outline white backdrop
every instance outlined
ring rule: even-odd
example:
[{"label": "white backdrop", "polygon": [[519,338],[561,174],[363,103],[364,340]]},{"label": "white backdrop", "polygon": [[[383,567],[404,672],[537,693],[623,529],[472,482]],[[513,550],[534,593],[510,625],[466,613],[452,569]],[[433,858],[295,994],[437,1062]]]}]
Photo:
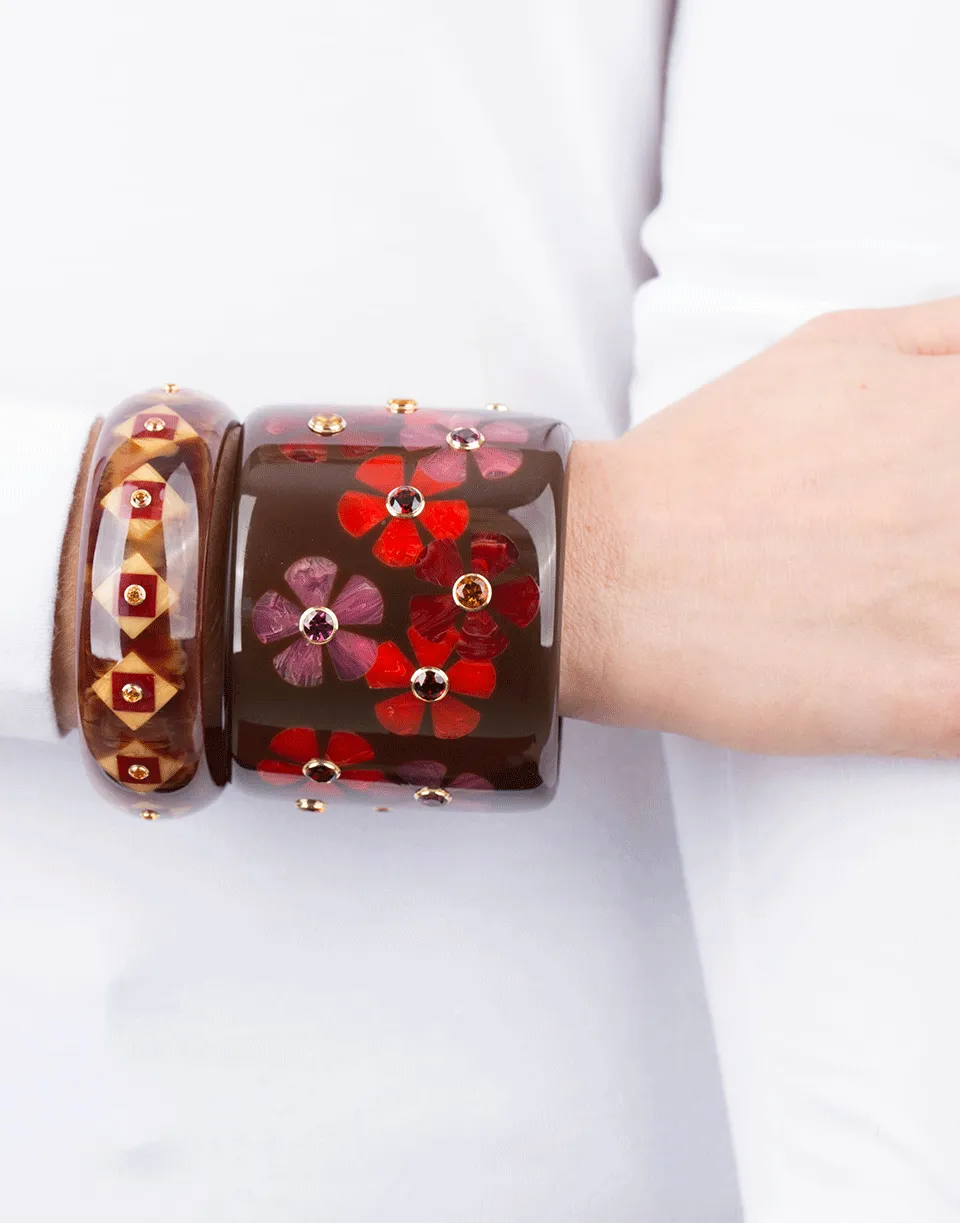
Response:
[{"label": "white backdrop", "polygon": [[[520,818],[307,816],[230,797],[208,812],[174,825],[130,823],[94,802],[74,758],[77,744],[0,746],[0,1179],[5,1210],[20,1223],[127,1221],[417,1223],[725,1223],[738,1213],[722,1101],[656,738],[569,726],[562,796],[548,811]],[[10,413],[38,400],[72,401],[85,415],[166,378],[211,391],[243,413],[264,400],[379,401],[398,394],[438,403],[505,401],[567,418],[581,436],[607,436],[625,425],[632,358],[631,301],[642,275],[638,227],[656,196],[662,59],[668,6],[657,0],[494,0],[486,5],[288,0],[272,3],[0,0],[0,154],[6,181],[0,204],[0,393]],[[51,512],[41,453],[32,472],[11,471],[27,517]]]}]

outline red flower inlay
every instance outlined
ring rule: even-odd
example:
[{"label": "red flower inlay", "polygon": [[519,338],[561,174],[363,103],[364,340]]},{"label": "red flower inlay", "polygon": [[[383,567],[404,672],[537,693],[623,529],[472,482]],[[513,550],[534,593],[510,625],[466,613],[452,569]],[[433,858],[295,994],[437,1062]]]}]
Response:
[{"label": "red flower inlay", "polygon": [[430,541],[418,559],[415,572],[418,577],[445,588],[445,594],[413,596],[410,603],[411,625],[431,642],[439,640],[456,625],[457,618],[462,614],[455,647],[462,658],[477,660],[494,658],[508,646],[509,640],[491,613],[496,612],[520,628],[528,627],[539,610],[540,591],[537,582],[529,575],[498,583],[491,582],[492,595],[489,607],[474,611],[461,610],[450,593],[458,578],[468,571],[492,579],[510,569],[518,559],[518,548],[508,537],[498,533],[480,533],[473,536],[470,552],[470,569],[466,569],[457,546],[453,541],[443,540]]},{"label": "red flower inlay", "polygon": [[[338,791],[340,783],[353,790],[365,790],[375,783],[384,781],[384,772],[369,765],[376,755],[369,743],[360,736],[351,732],[334,731],[322,746],[315,730],[302,727],[293,727],[280,732],[270,741],[270,750],[278,759],[268,757],[258,764],[257,771],[262,780],[274,786],[287,786],[299,782],[302,792],[307,795],[329,795]],[[338,780],[329,782],[316,782],[303,775],[303,766],[315,759],[330,761],[340,769]]]},{"label": "red flower inlay", "polygon": [[[523,461],[523,453],[514,447],[525,445],[529,439],[529,430],[516,422],[491,415],[479,416],[475,413],[440,413],[427,411],[418,413],[401,430],[400,439],[405,448],[411,451],[435,449],[434,453],[420,460],[418,470],[439,489],[449,489],[459,486],[466,479],[469,459],[473,461],[483,479],[500,479],[508,477],[519,469]],[[464,425],[480,431],[485,441],[477,449],[468,450],[451,448],[446,442],[448,431]]]},{"label": "red flower inlay", "polygon": [[449,684],[449,694],[434,702],[423,702],[409,690],[410,680],[419,667],[443,668],[457,641],[457,632],[450,630],[434,643],[411,628],[408,635],[416,661],[411,661],[394,642],[381,643],[375,662],[365,677],[370,688],[407,688],[407,692],[378,702],[374,709],[377,719],[391,734],[414,735],[420,731],[425,711],[430,711],[434,736],[444,739],[456,739],[469,734],[479,723],[481,713],[452,694],[487,699],[495,689],[496,674],[493,664],[488,661],[468,661],[462,659],[445,671]]},{"label": "red flower inlay", "polygon": [[417,517],[391,517],[387,504],[387,495],[393,490],[406,484],[403,458],[394,454],[373,456],[360,465],[356,474],[359,481],[379,491],[380,495],[348,490],[341,496],[338,506],[339,521],[346,531],[355,538],[364,535],[389,517],[389,521],[380,534],[373,548],[374,555],[385,564],[395,567],[413,566],[422,550],[424,542],[419,526],[436,539],[455,539],[463,533],[469,523],[469,508],[464,500],[431,500],[431,495],[442,487],[424,473],[419,465],[413,474],[411,483],[423,496],[426,502]]}]

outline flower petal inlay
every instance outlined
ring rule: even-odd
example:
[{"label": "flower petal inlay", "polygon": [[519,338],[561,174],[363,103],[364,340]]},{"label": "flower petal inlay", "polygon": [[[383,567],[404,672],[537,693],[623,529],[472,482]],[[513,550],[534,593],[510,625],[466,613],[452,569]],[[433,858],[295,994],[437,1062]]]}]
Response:
[{"label": "flower petal inlay", "polygon": [[327,647],[337,675],[343,681],[355,680],[366,674],[374,664],[378,650],[377,643],[371,638],[341,629],[332,639]]},{"label": "flower petal inlay", "polygon": [[252,627],[255,635],[261,643],[266,644],[281,640],[292,635],[298,631],[300,610],[286,598],[275,591],[268,591],[255,604],[252,614]]},{"label": "flower petal inlay", "polygon": [[353,575],[331,606],[341,625],[380,624],[383,616],[383,600],[379,590],[369,579],[361,575]]},{"label": "flower petal inlay", "polygon": [[311,687],[319,685],[322,681],[323,669],[323,648],[312,644],[301,637],[274,658],[273,663],[275,669],[282,679],[294,686],[303,687]]},{"label": "flower petal inlay", "polygon": [[325,557],[310,556],[301,558],[290,565],[284,576],[287,583],[306,607],[326,605],[336,576],[338,565],[333,561]]}]

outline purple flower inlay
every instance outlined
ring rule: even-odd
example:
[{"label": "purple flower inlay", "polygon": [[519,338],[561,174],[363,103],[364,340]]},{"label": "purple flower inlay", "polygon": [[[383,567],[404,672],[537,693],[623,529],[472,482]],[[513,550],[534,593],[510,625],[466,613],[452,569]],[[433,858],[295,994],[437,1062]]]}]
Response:
[{"label": "purple flower inlay", "polygon": [[[326,605],[336,582],[337,564],[325,557],[305,557],[293,562],[284,575],[287,584],[304,605],[299,607],[277,591],[268,591],[257,601],[252,614],[252,628],[259,641],[268,644],[298,635],[297,639],[274,658],[273,665],[282,679],[294,686],[309,687],[321,684],[323,677],[323,651],[327,649],[338,677],[344,681],[360,679],[370,669],[377,656],[377,642],[372,638],[345,630],[344,625],[380,624],[383,614],[383,602],[380,592],[370,580],[360,575],[351,577],[331,604]],[[306,608],[324,609],[332,613],[338,626],[326,644],[321,645],[301,634],[301,616]]]},{"label": "purple flower inlay", "polygon": [[439,761],[417,760],[399,766],[394,770],[397,776],[412,785],[451,789],[467,789],[489,791],[495,788],[488,779],[475,774],[466,772],[453,776],[446,766]]}]

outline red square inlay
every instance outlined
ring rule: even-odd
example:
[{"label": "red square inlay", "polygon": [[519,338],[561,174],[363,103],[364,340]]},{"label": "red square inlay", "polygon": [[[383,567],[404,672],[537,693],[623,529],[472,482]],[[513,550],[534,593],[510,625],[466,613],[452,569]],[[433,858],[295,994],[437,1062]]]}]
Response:
[{"label": "red square inlay", "polygon": [[[152,481],[125,481],[121,488],[122,505],[127,515],[132,519],[160,520],[162,514],[163,500],[166,486],[164,482]],[[141,490],[149,495],[149,505],[139,506],[131,499]]]},{"label": "red square inlay", "polygon": [[[152,619],[156,616],[157,590],[157,574],[121,574],[119,585],[116,615]],[[138,586],[143,589],[145,596],[141,602],[126,602],[125,593],[131,586]]]},{"label": "red square inlay", "polygon": [[[134,419],[131,436],[136,439],[173,440],[180,418],[175,414],[171,414],[158,411],[140,413]],[[147,423],[162,420],[164,428],[160,429],[147,428]]]},{"label": "red square inlay", "polygon": [[[119,779],[123,782],[143,785],[150,784],[161,784],[162,780],[159,760],[155,757],[126,756],[117,754],[117,763]],[[142,777],[137,775],[131,776],[129,771],[132,766],[139,771],[140,765],[148,770],[147,775]]]},{"label": "red square inlay", "polygon": [[[112,686],[112,707],[117,710],[138,713],[155,712],[155,678],[154,674],[131,673],[115,671],[111,674]],[[125,698],[122,690],[127,685],[135,685],[144,693],[139,701],[130,701]]]}]

